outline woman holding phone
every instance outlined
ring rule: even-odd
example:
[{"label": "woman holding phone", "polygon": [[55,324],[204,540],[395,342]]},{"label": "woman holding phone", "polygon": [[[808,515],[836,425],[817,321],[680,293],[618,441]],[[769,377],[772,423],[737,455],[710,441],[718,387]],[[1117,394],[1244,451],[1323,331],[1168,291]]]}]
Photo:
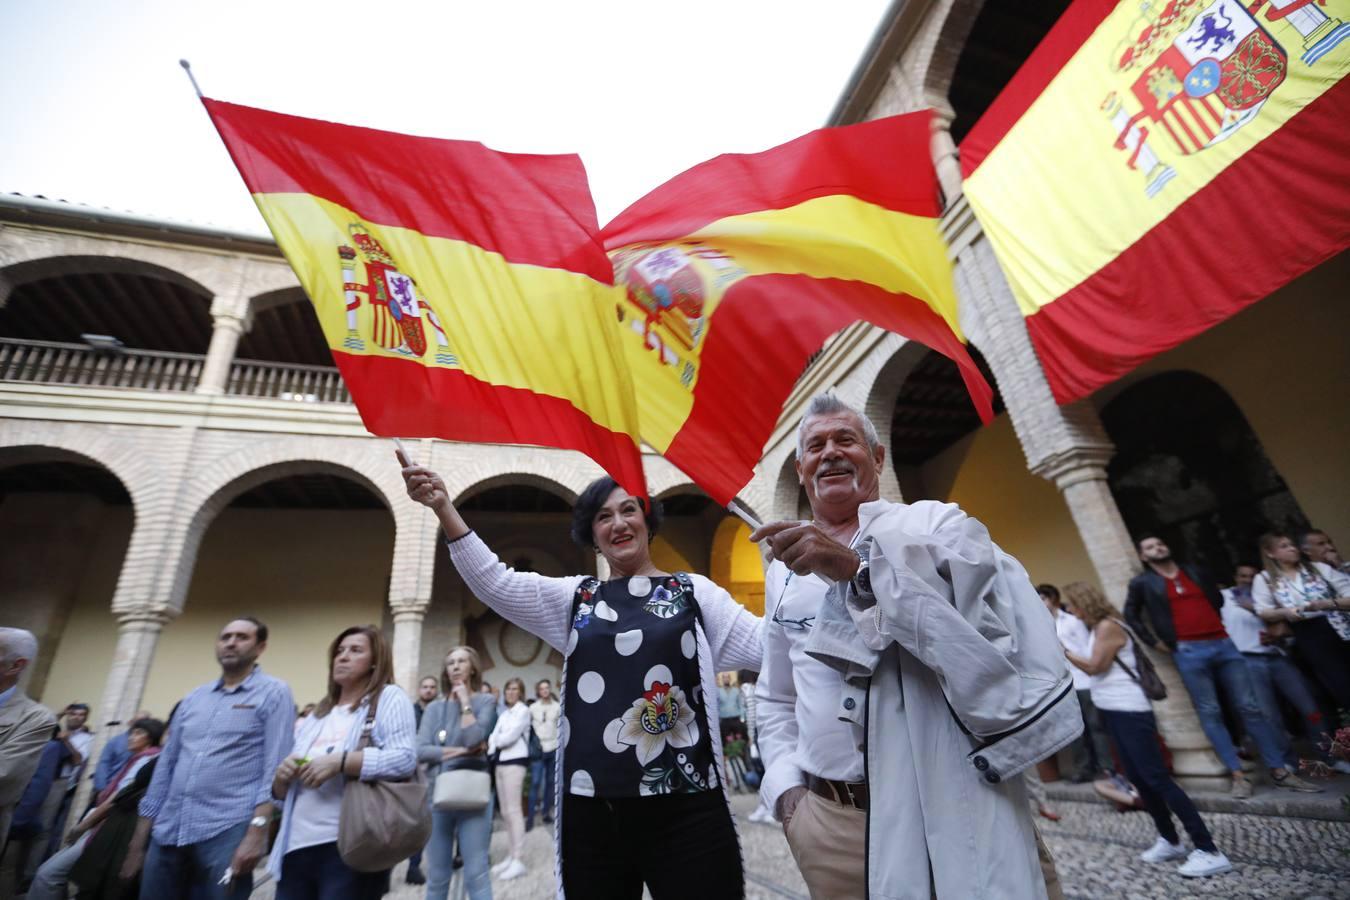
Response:
[{"label": "woman holding phone", "polygon": [[[481,663],[476,650],[466,646],[455,646],[446,655],[441,676],[442,697],[429,704],[423,714],[417,740],[419,761],[427,766],[432,782],[440,773],[459,768],[487,770],[486,744],[496,722],[496,702],[491,694],[482,693]],[[445,900],[448,894],[456,842],[463,861],[465,885],[470,900],[491,900],[492,895],[489,871],[489,854],[493,809],[491,801],[481,810],[434,811],[432,835],[425,852],[427,863],[426,900]]]}]

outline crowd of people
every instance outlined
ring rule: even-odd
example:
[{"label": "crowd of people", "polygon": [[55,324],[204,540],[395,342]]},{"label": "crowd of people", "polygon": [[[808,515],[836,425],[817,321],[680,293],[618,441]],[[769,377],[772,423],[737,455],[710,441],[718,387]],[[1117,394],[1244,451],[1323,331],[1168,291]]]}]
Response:
[{"label": "crowd of people", "polygon": [[[288,684],[263,672],[268,626],[246,615],[225,624],[214,644],[220,675],[184,696],[165,723],[143,712],[89,764],[88,707],[75,703],[58,719],[17,687],[38,646],[31,633],[0,628],[0,890],[47,896],[245,898],[264,859],[280,900],[381,897],[397,862],[431,900],[446,898],[458,867],[471,900],[527,873],[523,835],[540,823],[553,827],[559,896],[601,898],[742,897],[745,874],[727,791],[759,788],[753,822],[779,821],[812,897],[1062,897],[1057,874],[1033,817],[1056,818],[1035,775],[1035,764],[1068,749],[1080,781],[1113,774],[1130,782],[1159,832],[1144,861],[1182,860],[1180,875],[1201,877],[1231,870],[1191,799],[1169,774],[1151,705],[1164,689],[1147,654],[1171,655],[1238,798],[1252,795],[1237,749],[1247,737],[1277,788],[1318,791],[1300,776],[1282,702],[1298,716],[1314,746],[1327,737],[1331,709],[1350,707],[1344,643],[1350,635],[1350,578],[1326,535],[1261,540],[1262,566],[1243,566],[1223,594],[1205,570],[1176,560],[1157,536],[1138,542],[1144,572],[1130,583],[1123,615],[1090,584],[1033,585],[1023,567],[954,504],[880,500],[885,451],[868,419],[828,394],[813,398],[798,428],[797,469],[813,518],[764,524],[751,535],[770,559],[762,620],[703,575],[661,571],[649,553],[662,511],[602,477],[574,505],[571,538],[604,559],[609,575],[554,578],[508,568],[462,518],[437,474],[399,455],[409,495],[437,514],[452,563],[477,598],[564,655],[562,687],[510,678],[496,691],[471,646],[452,646],[411,698],[394,684],[390,643],[376,626],[347,626],[329,644],[326,695],[298,713]],[[69,809],[84,770],[92,773],[94,801],[81,815]],[[489,839],[499,813],[507,850],[493,866]],[[1174,814],[1194,847],[1183,846]]]}]

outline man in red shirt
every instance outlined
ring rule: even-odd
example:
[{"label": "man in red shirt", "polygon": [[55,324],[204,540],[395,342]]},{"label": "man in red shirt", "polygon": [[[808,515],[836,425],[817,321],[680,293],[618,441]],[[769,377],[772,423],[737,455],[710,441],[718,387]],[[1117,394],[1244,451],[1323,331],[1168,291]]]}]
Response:
[{"label": "man in red shirt", "polygon": [[1126,621],[1141,641],[1154,650],[1172,654],[1180,676],[1193,701],[1203,729],[1218,756],[1233,775],[1232,797],[1243,800],[1251,796],[1252,786],[1243,773],[1231,736],[1224,725],[1217,690],[1220,685],[1231,705],[1242,718],[1246,732],[1252,736],[1276,786],[1303,792],[1317,792],[1321,789],[1301,779],[1285,768],[1275,733],[1260,711],[1246,661],[1226,633],[1219,614],[1223,598],[1209,574],[1198,566],[1177,563],[1166,544],[1155,535],[1139,539],[1137,546],[1145,570],[1130,581],[1124,612]]}]

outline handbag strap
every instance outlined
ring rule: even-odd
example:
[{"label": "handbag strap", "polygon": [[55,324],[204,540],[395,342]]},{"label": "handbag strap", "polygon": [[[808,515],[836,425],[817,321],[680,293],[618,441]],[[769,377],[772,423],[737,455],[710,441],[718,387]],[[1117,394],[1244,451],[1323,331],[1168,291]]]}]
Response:
[{"label": "handbag strap", "polygon": [[356,749],[358,751],[363,751],[369,747],[371,742],[371,735],[374,727],[380,695],[384,687],[371,694],[367,714],[364,721]]},{"label": "handbag strap", "polygon": [[[1113,618],[1110,620],[1121,627],[1125,632],[1137,659],[1139,658],[1140,652],[1134,635],[1130,628],[1124,623]],[[1113,658],[1115,663],[1119,665],[1129,676],[1133,680],[1142,686],[1140,676],[1120,659],[1119,652]]]}]

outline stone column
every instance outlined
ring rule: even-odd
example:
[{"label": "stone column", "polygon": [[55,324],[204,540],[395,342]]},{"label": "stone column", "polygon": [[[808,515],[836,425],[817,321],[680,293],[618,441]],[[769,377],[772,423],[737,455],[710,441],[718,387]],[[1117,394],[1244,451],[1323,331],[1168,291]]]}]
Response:
[{"label": "stone column", "polygon": [[931,123],[932,135],[930,148],[937,175],[942,191],[945,208],[949,207],[962,195],[962,177],[960,167],[958,149],[950,129],[955,114],[949,103],[945,101],[933,103],[933,117]]},{"label": "stone column", "polygon": [[[1122,606],[1128,582],[1142,567],[1107,482],[1106,465],[1115,451],[1094,409],[1086,401],[1062,406],[1056,403],[1032,345],[1023,316],[989,244],[962,199],[948,213],[945,223],[956,261],[956,281],[963,308],[962,325],[984,354],[993,372],[1031,471],[1053,482],[1063,495],[1104,591],[1116,606]],[[1150,654],[1169,690],[1168,700],[1155,706],[1159,727],[1173,755],[1174,772],[1193,783],[1215,785],[1225,773],[1202,730],[1192,704],[1170,659],[1162,654]]]},{"label": "stone column", "polygon": [[[396,530],[388,600],[393,621],[391,645],[394,661],[395,682],[413,698],[420,677],[423,624],[431,604],[435,564],[439,555],[447,552],[441,540],[439,521],[431,510],[413,501],[404,494],[398,494],[393,506]],[[409,451],[414,459],[433,468],[438,467],[437,450],[429,440],[410,446]],[[393,464],[392,453],[388,464]]]},{"label": "stone column", "polygon": [[393,655],[395,682],[412,697],[416,696],[417,685],[421,674],[420,660],[423,626],[427,605],[410,605],[396,608],[392,611],[393,631],[391,646]]},{"label": "stone column", "polygon": [[[118,623],[116,648],[101,700],[96,710],[97,716],[91,723],[97,733],[88,760],[71,809],[82,810],[87,806],[92,786],[91,776],[107,739],[130,726],[130,718],[140,706],[159,637],[164,627],[174,616],[173,612],[157,610],[138,610],[116,613]],[[66,828],[73,827],[80,817],[72,815]],[[114,721],[122,723],[110,729],[106,724]]]},{"label": "stone column", "polygon": [[218,395],[224,393],[228,382],[229,373],[241,335],[246,329],[246,317],[228,313],[217,313],[213,311],[213,330],[210,344],[197,387],[197,393]]}]

